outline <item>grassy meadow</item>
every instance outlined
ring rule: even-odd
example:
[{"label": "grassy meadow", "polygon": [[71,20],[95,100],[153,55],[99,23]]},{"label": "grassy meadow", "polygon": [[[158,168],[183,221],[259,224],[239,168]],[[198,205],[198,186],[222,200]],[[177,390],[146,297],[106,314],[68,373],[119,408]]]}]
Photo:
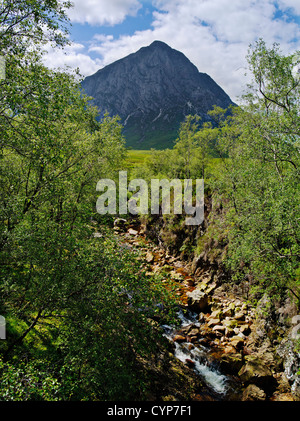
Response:
[{"label": "grassy meadow", "polygon": [[127,151],[126,164],[125,162],[126,169],[130,170],[132,168],[142,165],[145,161],[146,158],[150,156],[152,151],[150,150],[135,150],[131,149]]}]

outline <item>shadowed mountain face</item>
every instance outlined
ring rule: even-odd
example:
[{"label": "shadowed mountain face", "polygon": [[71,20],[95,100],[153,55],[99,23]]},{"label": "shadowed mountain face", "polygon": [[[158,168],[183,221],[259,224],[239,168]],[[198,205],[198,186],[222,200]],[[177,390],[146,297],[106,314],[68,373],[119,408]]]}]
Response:
[{"label": "shadowed mountain face", "polygon": [[93,103],[98,106],[102,115],[107,111],[111,115],[119,115],[124,126],[124,134],[127,145],[135,149],[148,149],[152,148],[161,149],[172,147],[177,136],[180,124],[188,114],[198,114],[204,122],[209,120],[207,113],[215,105],[226,108],[233,103],[227,94],[206,73],[200,73],[196,67],[180,52],[171,48],[163,42],[155,41],[150,46],[142,48],[138,51],[101,69],[93,75],[86,77],[82,84],[86,93],[94,99]]}]

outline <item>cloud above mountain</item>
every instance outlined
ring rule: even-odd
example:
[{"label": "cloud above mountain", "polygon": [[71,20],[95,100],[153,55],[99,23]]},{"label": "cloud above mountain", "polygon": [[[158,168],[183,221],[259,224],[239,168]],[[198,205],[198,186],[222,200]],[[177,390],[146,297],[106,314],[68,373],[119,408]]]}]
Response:
[{"label": "cloud above mountain", "polygon": [[[71,21],[89,24],[93,30],[90,39],[84,43],[77,43],[67,53],[69,63],[80,68],[84,75],[92,74],[98,69],[139,49],[155,40],[162,40],[172,47],[183,52],[198,68],[202,72],[208,73],[235,101],[242,92],[242,87],[250,80],[245,75],[247,65],[245,57],[250,43],[254,43],[259,38],[263,38],[269,45],[277,41],[284,52],[292,52],[300,48],[300,4],[298,0],[150,0],[145,1],[131,0],[112,0],[108,1],[88,0],[74,0],[75,7],[70,13]],[[131,26],[137,24],[146,13],[151,14],[151,24],[135,30],[120,32],[120,23],[131,17]],[[62,62],[62,57],[58,53],[50,55],[48,62],[53,66],[56,61]]]},{"label": "cloud above mountain", "polygon": [[73,0],[74,7],[67,12],[72,22],[85,23],[93,25],[106,25],[104,24],[114,25],[121,22],[129,15],[133,17],[142,6],[140,1],[136,0]]}]

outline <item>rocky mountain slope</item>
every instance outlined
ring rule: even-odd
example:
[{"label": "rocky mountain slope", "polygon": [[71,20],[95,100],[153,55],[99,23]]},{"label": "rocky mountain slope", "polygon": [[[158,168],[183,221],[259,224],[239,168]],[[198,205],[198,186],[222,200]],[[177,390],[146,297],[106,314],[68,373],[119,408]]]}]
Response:
[{"label": "rocky mountain slope", "polygon": [[177,136],[180,124],[188,114],[198,114],[205,121],[209,120],[207,113],[215,105],[225,108],[233,104],[230,98],[222,89],[209,75],[199,72],[196,66],[192,64],[184,54],[159,41],[154,41],[150,46],[144,47],[137,52],[115,62],[98,71],[94,74],[84,79],[82,86],[87,94],[94,98],[94,103],[99,109],[102,116],[106,111],[111,115],[119,115],[124,126],[124,133],[127,145],[137,149],[148,149],[152,147],[159,149],[171,147]]}]

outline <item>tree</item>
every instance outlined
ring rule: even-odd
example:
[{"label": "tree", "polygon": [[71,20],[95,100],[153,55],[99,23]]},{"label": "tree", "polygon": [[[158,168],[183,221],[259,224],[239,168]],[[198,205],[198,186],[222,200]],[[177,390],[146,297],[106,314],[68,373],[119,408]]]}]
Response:
[{"label": "tree", "polygon": [[132,398],[143,390],[144,381],[140,376],[138,360],[152,352],[158,339],[148,319],[164,313],[157,304],[167,303],[171,294],[161,288],[161,283],[146,277],[139,268],[139,264],[110,233],[96,211],[96,184],[102,176],[115,178],[126,152],[118,118],[106,116],[101,122],[96,121],[97,110],[89,105],[89,98],[84,96],[75,77],[64,72],[50,70],[43,65],[41,59],[41,43],[51,40],[59,46],[66,41],[59,34],[61,20],[65,18],[63,7],[70,3],[52,0],[40,1],[4,1],[0,8],[1,28],[1,54],[7,54],[6,78],[1,82],[0,128],[1,132],[0,189],[0,314],[5,315],[7,323],[7,340],[0,342],[0,375],[3,386],[0,399],[101,399]]},{"label": "tree", "polygon": [[[0,5],[0,56],[5,58],[6,75],[5,79],[0,80],[0,118],[1,140],[5,137],[6,126],[9,127],[12,120],[16,115],[22,114],[24,108],[28,102],[29,98],[33,99],[33,95],[37,96],[37,92],[33,93],[35,80],[33,76],[33,68],[36,67],[36,73],[41,67],[41,56],[43,45],[49,43],[57,47],[62,47],[68,42],[67,35],[68,31],[64,25],[68,22],[66,11],[71,6],[71,2],[67,1],[49,0],[38,1],[34,0],[3,0]],[[46,84],[42,86],[46,95]]]},{"label": "tree", "polygon": [[68,22],[66,11],[73,4],[69,1],[49,0],[36,1],[38,0],[2,0],[0,6],[0,50],[1,54],[10,55],[24,55],[31,47],[40,48],[41,43],[49,42],[56,46],[63,46],[67,41],[67,36],[68,31],[64,24]]},{"label": "tree", "polygon": [[299,222],[299,172],[300,150],[299,137],[300,133],[299,106],[299,80],[292,75],[295,55],[285,56],[279,51],[278,44],[269,49],[261,39],[250,48],[248,59],[254,80],[245,97],[245,106],[236,110],[234,117],[227,121],[222,130],[222,135],[219,139],[219,146],[230,157],[226,161],[226,172],[221,180],[226,196],[230,198],[233,211],[228,212],[227,223],[231,225],[229,236],[230,240],[229,255],[231,267],[234,271],[239,271],[242,266],[243,271],[258,282],[259,292],[268,290],[272,296],[283,295],[288,290],[299,299],[299,245],[300,241]]},{"label": "tree", "polygon": [[184,178],[188,179],[195,176],[201,166],[202,162],[200,162],[202,153],[203,152],[200,146],[198,132],[199,128],[198,123],[201,117],[188,115],[185,120],[180,126],[179,135],[175,142],[174,149],[175,154],[178,160],[178,165],[181,169],[180,178]]}]

